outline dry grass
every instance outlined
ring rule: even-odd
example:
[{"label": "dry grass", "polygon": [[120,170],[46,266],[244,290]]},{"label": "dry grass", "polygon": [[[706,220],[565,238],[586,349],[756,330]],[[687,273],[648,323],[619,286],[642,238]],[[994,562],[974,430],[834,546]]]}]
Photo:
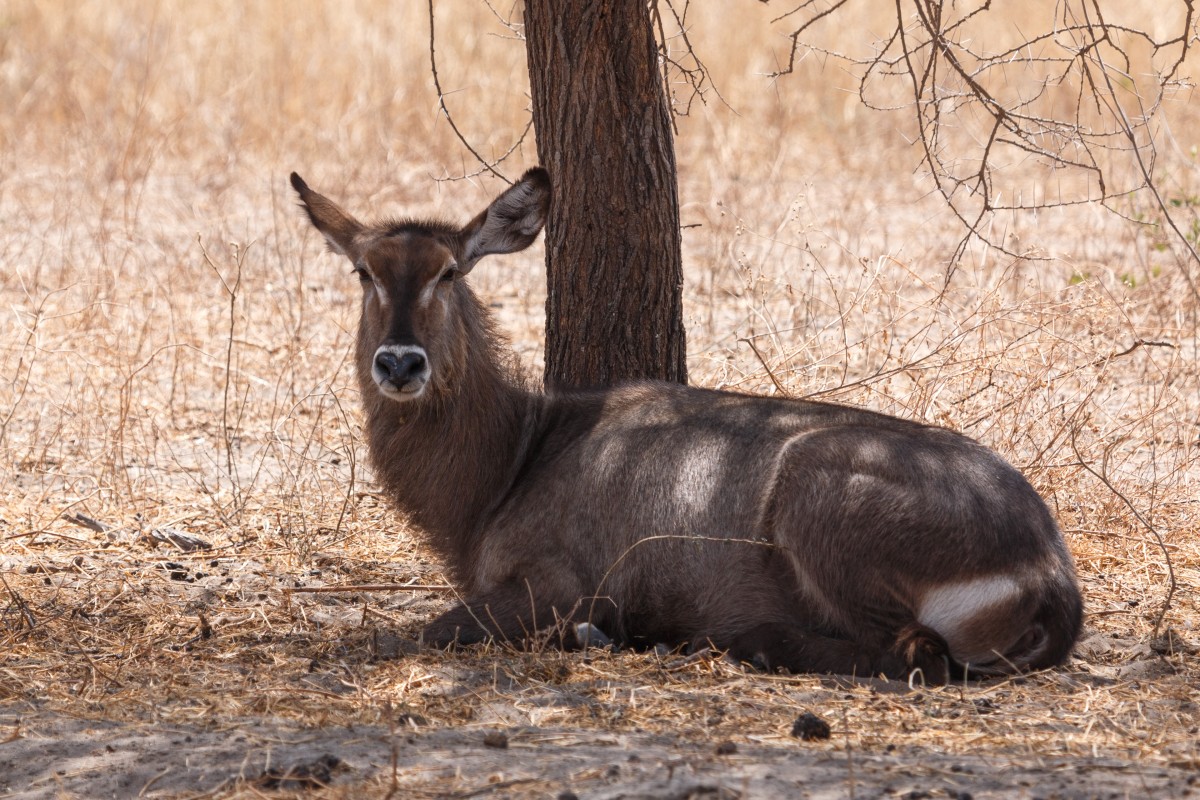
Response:
[{"label": "dry grass", "polygon": [[[251,716],[315,726],[394,722],[399,710],[432,726],[546,726],[573,731],[670,733],[685,742],[726,739],[784,747],[797,709],[816,707],[835,725],[829,751],[875,752],[891,744],[923,752],[988,753],[995,758],[1106,758],[1199,769],[1200,397],[1197,308],[1159,231],[1089,207],[995,220],[996,231],[1028,258],[972,250],[944,292],[945,262],[962,233],[919,175],[901,116],[867,113],[847,92],[854,80],[815,58],[778,84],[763,79],[786,50],[778,30],[704,17],[693,34],[732,109],[714,102],[679,123],[684,232],[691,373],[694,383],[831,398],[958,428],[997,449],[1024,470],[1054,508],[1079,564],[1089,615],[1088,639],[1068,669],[1024,681],[909,692],[743,672],[718,661],[677,662],[677,656],[480,652],[380,660],[445,600],[442,592],[288,594],[296,586],[443,580],[417,540],[386,511],[365,468],[349,356],[358,289],[297,214],[284,178],[293,168],[354,209],[468,217],[498,190],[498,181],[435,182],[474,168],[435,113],[422,4],[179,3],[11,3],[0,6],[0,314],[0,699],[24,709],[93,718],[215,725]],[[483,153],[505,152],[527,121],[522,49],[485,7],[460,0],[439,5],[439,73],[458,123]],[[490,264],[471,277],[491,299],[529,370],[540,370],[543,284],[540,248]],[[1184,215],[1195,206],[1198,114],[1181,99],[1168,106],[1158,172]],[[404,777],[406,789],[434,794],[465,788],[454,774],[433,768]],[[213,549],[185,555],[151,537],[157,529],[203,537]],[[1019,180],[1054,191],[1055,176],[1018,162]],[[1154,638],[1168,588],[1166,551],[1179,587]],[[857,48],[864,20],[848,18],[841,45]],[[387,792],[386,774],[344,791]],[[514,173],[536,159],[528,141],[511,161]],[[101,533],[66,520],[76,513],[111,526]],[[1045,4],[1025,2],[1016,11],[1030,18]],[[1151,213],[1133,198],[1129,214]]]}]

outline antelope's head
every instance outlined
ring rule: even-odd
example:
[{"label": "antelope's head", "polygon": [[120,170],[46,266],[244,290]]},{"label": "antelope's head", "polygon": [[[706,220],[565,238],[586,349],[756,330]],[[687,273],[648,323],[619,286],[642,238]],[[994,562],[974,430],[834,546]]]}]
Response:
[{"label": "antelope's head", "polygon": [[362,312],[359,334],[360,378],[366,385],[366,370],[383,396],[402,403],[419,399],[440,370],[451,371],[464,361],[456,351],[465,346],[462,333],[477,305],[473,296],[461,280],[484,255],[519,251],[529,246],[545,224],[550,200],[550,178],[543,168],[533,168],[500,195],[488,207],[462,228],[438,221],[393,220],[365,226],[328,199],[310,188],[295,172],[290,178],[312,223],[323,234],[331,250],[347,257],[363,287]]}]

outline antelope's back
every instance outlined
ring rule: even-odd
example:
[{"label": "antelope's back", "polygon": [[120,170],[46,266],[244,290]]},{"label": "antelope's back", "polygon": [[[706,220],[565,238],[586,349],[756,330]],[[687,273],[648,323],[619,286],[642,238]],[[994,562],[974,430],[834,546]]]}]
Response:
[{"label": "antelope's back", "polygon": [[[730,546],[702,546],[707,540],[786,541],[834,565],[851,556],[893,574],[936,580],[949,569],[982,575],[1018,562],[1056,559],[1071,563],[1047,507],[1021,474],[988,449],[953,432],[866,411],[827,404],[757,397],[648,382],[604,392],[562,394],[547,398],[531,453],[518,485],[489,524],[499,549],[510,535],[551,543],[580,569],[606,571],[620,557],[628,570],[650,565],[661,575],[661,562],[687,550],[691,569],[728,570]],[[646,537],[658,537],[630,554],[629,548]],[[754,553],[749,543],[740,552]]]}]

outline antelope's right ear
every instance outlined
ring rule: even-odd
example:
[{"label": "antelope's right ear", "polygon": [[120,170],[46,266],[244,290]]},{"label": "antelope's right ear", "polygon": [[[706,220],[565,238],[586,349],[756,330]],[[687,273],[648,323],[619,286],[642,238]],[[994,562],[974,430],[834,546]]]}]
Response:
[{"label": "antelope's right ear", "polygon": [[324,235],[331,251],[347,256],[353,261],[358,258],[355,246],[355,238],[363,230],[363,226],[334,203],[322,195],[312,190],[298,174],[293,172],[290,177],[291,184],[298,193],[304,208],[314,226]]}]

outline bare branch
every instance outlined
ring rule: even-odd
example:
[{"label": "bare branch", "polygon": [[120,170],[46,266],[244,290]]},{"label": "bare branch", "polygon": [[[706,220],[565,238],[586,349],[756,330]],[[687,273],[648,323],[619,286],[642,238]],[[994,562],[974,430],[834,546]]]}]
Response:
[{"label": "bare branch", "polygon": [[[440,108],[454,133],[464,146],[480,163],[485,171],[489,172],[510,185],[514,183],[494,168],[505,158],[503,157],[492,164],[483,158],[467,140],[455,123],[445,103],[445,95],[441,87],[437,69],[435,49],[435,25],[433,0],[428,0],[430,34],[429,43],[431,70]],[[512,153],[516,145],[507,152]],[[521,140],[525,139],[523,133]]]},{"label": "bare branch", "polygon": [[[1183,255],[1179,265],[1192,294],[1200,298],[1194,267],[1200,266],[1200,255],[1172,214],[1172,206],[1155,183],[1156,129],[1151,126],[1169,93],[1185,85],[1179,74],[1196,35],[1195,0],[1175,0],[1187,10],[1182,25],[1164,35],[1105,18],[1100,0],[1060,0],[1045,29],[1020,33],[1022,43],[989,50],[984,43],[997,40],[988,27],[993,0],[949,4],[936,0],[894,0],[894,22],[869,56],[853,56],[820,47],[816,25],[842,9],[850,0],[803,0],[773,21],[791,21],[789,61],[772,77],[792,73],[801,49],[835,58],[860,71],[858,91],[863,104],[875,110],[910,110],[923,166],[966,232],[951,260],[959,259],[972,239],[1016,257],[986,232],[987,221],[996,211],[1023,211],[1098,202],[1115,212],[1139,196],[1147,196]],[[1045,166],[1083,179],[1057,198],[1013,196],[1005,192],[998,166],[1012,159],[1031,157]]]},{"label": "bare branch", "polygon": [[1170,550],[1161,533],[1138,509],[1125,494],[1115,487],[1109,479],[1103,466],[1098,470],[1087,461],[1079,451],[1076,439],[1077,430],[1071,432],[1071,446],[1076,456],[1078,465],[1097,479],[1125,505],[1136,519],[1142,524],[1153,537],[1158,548],[1161,552],[1168,579],[1166,594],[1154,622],[1152,638],[1157,638],[1162,624],[1171,607],[1174,596],[1178,590],[1178,586]]},{"label": "bare branch", "polygon": [[[773,78],[793,73],[796,55],[800,45],[800,37],[804,32],[822,19],[832,14],[847,4],[850,0],[838,0],[832,7],[818,12],[808,19],[790,35],[791,45],[787,66],[769,76]],[[818,0],[806,0],[803,4],[792,11],[776,18],[771,22],[775,22],[799,13],[814,5]],[[765,3],[770,0],[760,0]]]},{"label": "bare branch", "polygon": [[521,134],[517,139],[501,156],[491,163],[483,163],[479,170],[469,173],[465,173],[461,175],[434,177],[435,182],[450,182],[464,180],[468,180],[493,170],[493,168],[503,163],[523,144],[533,125],[532,115]]},{"label": "bare branch", "polygon": [[[652,7],[652,13],[659,43],[659,54],[663,85],[670,105],[673,125],[675,118],[689,115],[693,104],[697,99],[706,104],[706,92],[712,91],[723,105],[729,106],[713,82],[709,70],[699,57],[688,34],[687,16],[692,0],[683,0],[682,12],[677,6],[678,0],[657,0]],[[664,23],[662,11],[664,5],[671,16],[672,27],[668,28]],[[675,88],[681,85],[687,87],[685,99]]]}]

